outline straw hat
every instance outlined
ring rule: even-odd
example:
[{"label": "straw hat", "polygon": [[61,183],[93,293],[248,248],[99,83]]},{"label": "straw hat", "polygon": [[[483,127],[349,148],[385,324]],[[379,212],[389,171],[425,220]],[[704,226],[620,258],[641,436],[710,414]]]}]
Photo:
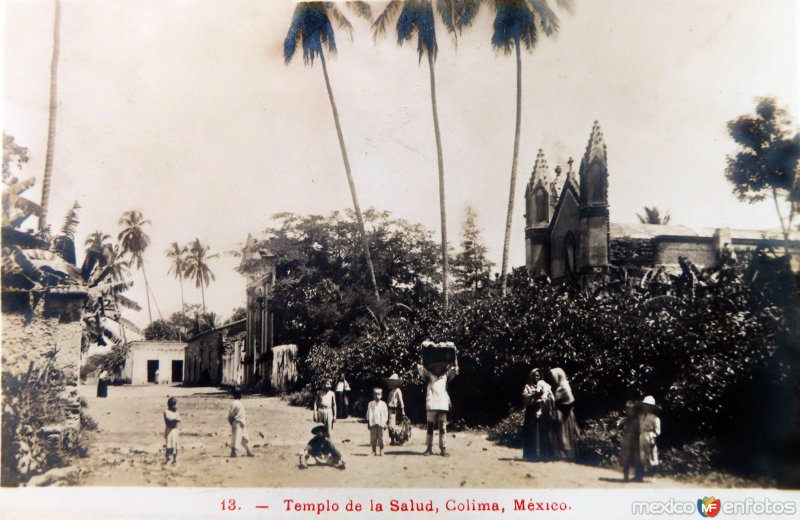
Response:
[{"label": "straw hat", "polygon": [[652,411],[656,413],[660,412],[661,408],[657,405],[655,400],[653,396],[645,396],[641,402],[641,405],[644,410]]}]

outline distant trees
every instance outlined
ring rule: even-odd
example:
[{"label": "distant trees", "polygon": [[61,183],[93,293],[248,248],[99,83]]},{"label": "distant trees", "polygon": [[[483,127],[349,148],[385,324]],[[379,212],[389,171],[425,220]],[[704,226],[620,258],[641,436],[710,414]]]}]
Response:
[{"label": "distant trees", "polygon": [[[364,212],[365,220],[374,231],[370,235],[370,249],[375,252],[374,261],[376,280],[383,297],[380,305],[376,305],[370,293],[365,262],[359,243],[359,227],[352,214],[335,212],[328,216],[285,213],[274,215],[278,224],[266,230],[267,239],[255,247],[269,249],[276,257],[276,283],[270,306],[276,315],[275,332],[282,342],[299,344],[303,349],[317,343],[335,346],[365,334],[380,334],[388,315],[395,315],[436,302],[441,296],[437,288],[441,275],[438,268],[438,247],[428,229],[401,219],[392,218],[389,213],[370,209]],[[240,271],[247,273],[258,269],[257,265],[245,266]]]},{"label": "distant trees", "polygon": [[800,180],[798,176],[798,163],[800,159],[800,133],[793,125],[786,110],[778,106],[775,99],[767,97],[757,99],[755,115],[749,114],[740,116],[728,123],[728,132],[740,148],[736,153],[727,157],[726,177],[733,185],[733,191],[740,200],[750,203],[758,202],[768,198],[772,198],[779,219],[787,253],[789,236],[793,219],[800,209]]},{"label": "distant trees", "polygon": [[477,216],[473,208],[469,205],[466,210],[463,232],[463,238],[461,242],[461,250],[457,255],[453,264],[455,278],[459,287],[463,290],[468,291],[474,296],[479,290],[489,287],[491,278],[491,270],[494,264],[487,259],[487,248],[481,240],[480,231],[477,226],[475,220]]},{"label": "distant trees", "polygon": [[669,211],[667,211],[662,214],[660,208],[644,206],[644,214],[637,214],[637,217],[642,224],[666,225],[670,222],[671,218]]}]

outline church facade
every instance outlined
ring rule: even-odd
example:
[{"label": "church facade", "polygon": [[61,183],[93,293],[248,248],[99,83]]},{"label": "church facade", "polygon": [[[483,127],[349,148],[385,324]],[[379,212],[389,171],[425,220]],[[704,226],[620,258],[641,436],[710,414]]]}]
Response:
[{"label": "church facade", "polygon": [[[577,172],[573,170],[573,159],[568,160],[568,170],[564,176],[560,166],[556,166],[552,177],[544,153],[539,149],[525,193],[525,221],[526,267],[533,276],[547,276],[554,280],[571,280],[583,286],[605,279],[611,266],[635,267],[644,270],[662,266],[668,271],[678,269],[680,256],[701,267],[713,264],[724,254],[745,255],[758,248],[771,249],[782,253],[784,242],[781,233],[771,230],[751,230],[720,228],[695,228],[679,225],[623,224],[611,223],[608,199],[609,171],[606,146],[600,124],[595,121]],[[793,270],[800,268],[800,232],[791,234],[789,244]]]}]

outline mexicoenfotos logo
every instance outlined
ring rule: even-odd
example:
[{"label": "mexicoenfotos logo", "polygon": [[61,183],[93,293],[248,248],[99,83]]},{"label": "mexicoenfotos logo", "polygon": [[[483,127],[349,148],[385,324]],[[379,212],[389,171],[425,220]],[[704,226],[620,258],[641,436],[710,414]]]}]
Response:
[{"label": "mexicoenfotos logo", "polygon": [[720,499],[716,499],[712,496],[713,497],[706,497],[697,500],[697,509],[699,513],[702,517],[715,517],[721,510],[721,503]]}]

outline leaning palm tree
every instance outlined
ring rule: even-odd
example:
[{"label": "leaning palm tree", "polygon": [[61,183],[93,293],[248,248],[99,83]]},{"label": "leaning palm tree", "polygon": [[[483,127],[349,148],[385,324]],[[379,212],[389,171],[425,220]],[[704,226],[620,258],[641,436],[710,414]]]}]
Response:
[{"label": "leaning palm tree", "polygon": [[188,265],[187,255],[188,251],[186,246],[179,246],[176,242],[172,242],[166,253],[167,258],[171,260],[171,264],[168,273],[179,280],[181,295],[181,300],[182,304],[181,308],[181,312],[184,312],[185,306],[183,284],[183,279],[185,276]]},{"label": "leaning palm tree", "polygon": [[216,255],[208,255],[210,248],[208,245],[203,245],[197,237],[188,247],[187,265],[185,276],[190,279],[194,279],[196,287],[201,289],[203,312],[204,317],[207,314],[204,293],[204,288],[208,286],[211,281],[215,280],[215,276],[207,264],[207,260],[215,257]]},{"label": "leaning palm tree", "polygon": [[[538,26],[547,37],[557,34],[559,26],[558,17],[550,8],[547,0],[496,0],[493,4],[496,13],[493,25],[492,46],[497,50],[501,50],[506,54],[510,54],[513,46],[516,56],[516,108],[515,131],[508,204],[505,228],[501,273],[501,292],[506,295],[509,249],[514,203],[518,158],[520,145],[522,74],[521,47],[524,45],[527,50],[533,50],[538,40]],[[572,0],[556,0],[559,6],[571,11]]]},{"label": "leaning palm tree", "polygon": [[60,50],[61,6],[61,0],[55,0],[54,4],[53,41],[53,49],[50,68],[50,90],[48,126],[48,132],[42,189],[41,202],[42,211],[38,224],[38,229],[43,232],[47,227],[47,218],[54,152],[56,132],[58,69]]},{"label": "leaning palm tree", "polygon": [[[326,46],[329,54],[335,54],[336,48],[334,31],[331,22],[331,18],[337,22],[339,27],[346,30],[352,36],[352,26],[334,2],[303,2],[296,6],[291,24],[284,43],[284,61],[288,65],[298,49],[298,45],[302,47],[303,60],[306,65],[312,65],[316,56],[320,60],[344,165],[346,175],[359,228],[361,241],[371,283],[376,301],[380,303],[380,298],[366,232],[364,221],[351,171],[349,160],[329,77],[325,57],[324,48]],[[360,16],[367,19],[371,18],[370,6],[364,2],[346,2]]]},{"label": "leaning palm tree", "polygon": [[123,228],[118,237],[123,254],[129,254],[131,258],[131,262],[136,268],[141,270],[144,276],[147,301],[149,322],[152,322],[152,315],[150,303],[150,290],[145,268],[143,257],[144,252],[150,243],[150,237],[143,231],[143,226],[152,223],[148,220],[144,219],[141,212],[137,210],[126,211],[119,220],[119,225]]},{"label": "leaning palm tree", "polygon": [[[438,170],[441,234],[442,274],[442,288],[445,308],[449,302],[449,262],[447,240],[446,211],[444,177],[444,166],[441,135],[438,116],[435,74],[435,63],[438,52],[433,8],[430,0],[394,0],[389,3],[373,24],[373,35],[375,39],[386,33],[388,24],[397,16],[396,30],[398,46],[416,36],[418,57],[420,64],[424,55],[427,59],[430,78],[430,91]],[[437,9],[447,30],[454,35],[471,24],[480,7],[479,0],[438,0]]]},{"label": "leaning palm tree", "polygon": [[641,223],[646,224],[665,225],[670,222],[671,218],[669,211],[665,212],[662,216],[660,209],[656,207],[643,206],[644,214],[636,214]]}]

